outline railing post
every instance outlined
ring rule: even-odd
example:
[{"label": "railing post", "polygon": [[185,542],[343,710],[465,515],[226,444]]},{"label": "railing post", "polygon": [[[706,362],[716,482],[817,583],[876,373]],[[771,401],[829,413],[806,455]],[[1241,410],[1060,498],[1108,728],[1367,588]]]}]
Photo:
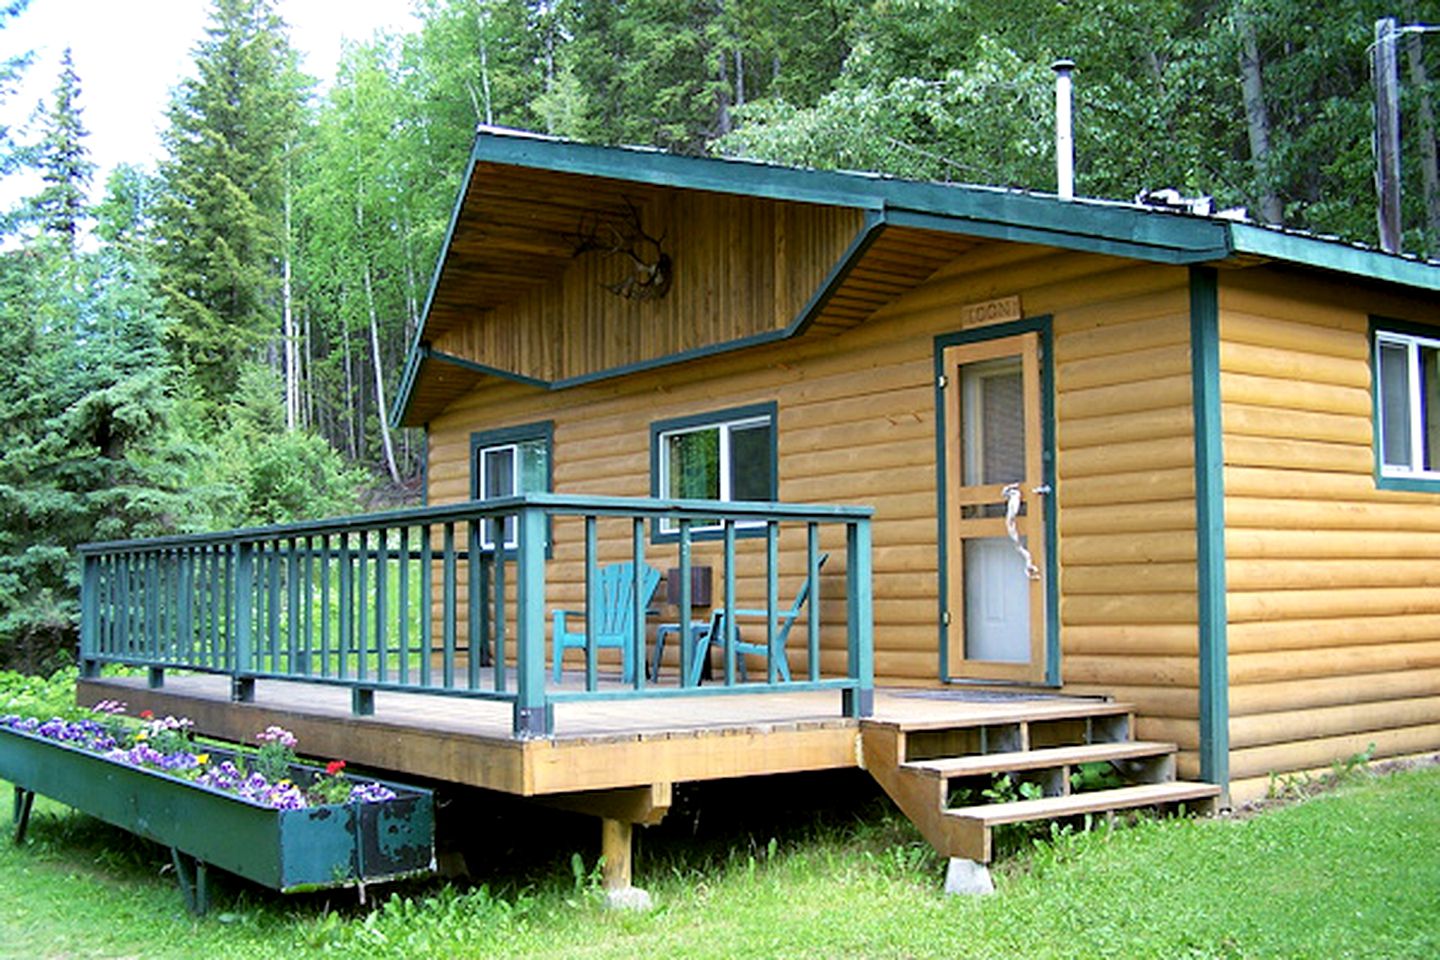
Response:
[{"label": "railing post", "polygon": [[254,575],[254,544],[242,543],[236,546],[235,569],[234,611],[233,617],[235,662],[232,668],[237,674],[253,671],[252,650]]},{"label": "railing post", "polygon": [[521,508],[517,520],[516,592],[517,596],[517,694],[514,706],[513,730],[517,737],[549,736],[553,730],[553,708],[547,701],[545,689],[544,613],[545,597],[545,576],[544,561],[546,517],[543,509],[527,504]]},{"label": "railing post", "polygon": [[80,642],[79,662],[82,676],[89,678],[98,676],[99,672],[99,558],[92,555],[83,555],[82,560]]},{"label": "railing post", "polygon": [[842,706],[844,714],[851,717],[864,717],[873,714],[874,687],[873,614],[871,555],[871,533],[869,519],[852,521],[847,524],[847,639],[849,675],[855,686],[844,691]]}]

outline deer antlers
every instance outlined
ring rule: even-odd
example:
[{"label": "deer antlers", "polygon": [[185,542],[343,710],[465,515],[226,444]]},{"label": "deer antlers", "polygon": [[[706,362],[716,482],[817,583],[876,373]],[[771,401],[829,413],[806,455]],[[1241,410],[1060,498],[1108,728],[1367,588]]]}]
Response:
[{"label": "deer antlers", "polygon": [[[593,251],[609,256],[622,255],[629,259],[632,265],[629,273],[613,283],[601,283],[602,288],[627,299],[650,300],[663,298],[669,290],[673,277],[671,257],[663,249],[666,233],[654,238],[643,230],[639,207],[628,197],[623,197],[628,213],[620,220],[601,221],[597,215],[591,222],[583,221],[573,239],[575,243],[574,257]],[[607,236],[601,237],[602,228]]]}]

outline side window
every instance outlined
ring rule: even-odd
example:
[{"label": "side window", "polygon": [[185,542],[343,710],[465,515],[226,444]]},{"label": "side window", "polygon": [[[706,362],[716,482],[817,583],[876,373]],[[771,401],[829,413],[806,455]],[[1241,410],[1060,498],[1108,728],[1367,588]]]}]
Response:
[{"label": "side window", "polygon": [[1440,340],[1407,333],[1376,330],[1374,363],[1376,430],[1380,477],[1440,481]]},{"label": "side window", "polygon": [[[471,434],[471,470],[473,499],[482,501],[551,490],[551,469],[553,438],[553,422],[544,422]],[[487,521],[483,535],[484,547],[493,549],[498,539],[507,548],[515,548],[514,517],[503,520],[504,531],[499,531],[500,521]]]},{"label": "side window", "polygon": [[[769,501],[777,499],[776,405],[770,404],[652,423],[652,492],[662,499],[702,499],[726,501]],[[711,524],[695,524],[692,531],[719,531],[723,528],[718,520]],[[661,534],[674,534],[679,528],[666,518],[658,529]]]}]

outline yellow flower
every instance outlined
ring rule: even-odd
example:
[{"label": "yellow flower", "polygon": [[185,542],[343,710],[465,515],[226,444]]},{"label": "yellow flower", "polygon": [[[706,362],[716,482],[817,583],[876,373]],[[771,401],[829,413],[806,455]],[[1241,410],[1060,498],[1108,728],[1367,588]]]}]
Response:
[{"label": "yellow flower", "polygon": [[292,785],[290,779],[283,779],[277,782],[276,786],[282,788],[288,788]]},{"label": "yellow flower", "polygon": [[209,753],[200,753],[196,757],[197,764],[204,765],[209,762]]},{"label": "yellow flower", "polygon": [[144,740],[148,738],[148,731],[144,730],[141,730],[136,733],[136,740]]}]

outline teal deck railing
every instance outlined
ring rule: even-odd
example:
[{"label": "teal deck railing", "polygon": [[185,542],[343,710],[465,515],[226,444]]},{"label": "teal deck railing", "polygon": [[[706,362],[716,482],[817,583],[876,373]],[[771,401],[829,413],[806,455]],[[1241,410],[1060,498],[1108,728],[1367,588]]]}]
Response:
[{"label": "teal deck railing", "polygon": [[[870,509],[855,507],[535,495],[218,533],[87,544],[82,548],[81,672],[93,677],[107,662],[148,667],[151,686],[162,686],[167,669],[229,674],[232,699],[252,700],[257,679],[286,679],[349,687],[354,713],[372,714],[376,691],[402,691],[510,702],[516,736],[548,735],[554,731],[554,705],[560,702],[837,689],[846,715],[867,716],[874,701]],[[714,681],[702,684],[690,663],[692,644],[679,642],[680,668],[668,683],[646,676],[646,647],[658,621],[690,618],[638,608],[633,620],[633,676],[624,681],[591,643],[583,651],[580,683],[547,683],[551,608],[581,608],[592,627],[596,623],[598,570],[604,563],[629,561],[678,571],[678,611],[690,611],[697,550],[718,568],[716,612],[759,607],[766,651],[763,678],[743,683],[737,668],[737,622],[733,613],[717,619],[724,627],[712,643],[723,663]],[[782,559],[808,583],[809,598],[802,630],[791,631],[790,653],[805,652],[806,668],[782,682],[779,670],[781,622],[796,590],[781,594]],[[831,561],[821,579],[822,552],[843,550],[843,565]],[[550,575],[563,567],[571,572],[566,581]]]}]

